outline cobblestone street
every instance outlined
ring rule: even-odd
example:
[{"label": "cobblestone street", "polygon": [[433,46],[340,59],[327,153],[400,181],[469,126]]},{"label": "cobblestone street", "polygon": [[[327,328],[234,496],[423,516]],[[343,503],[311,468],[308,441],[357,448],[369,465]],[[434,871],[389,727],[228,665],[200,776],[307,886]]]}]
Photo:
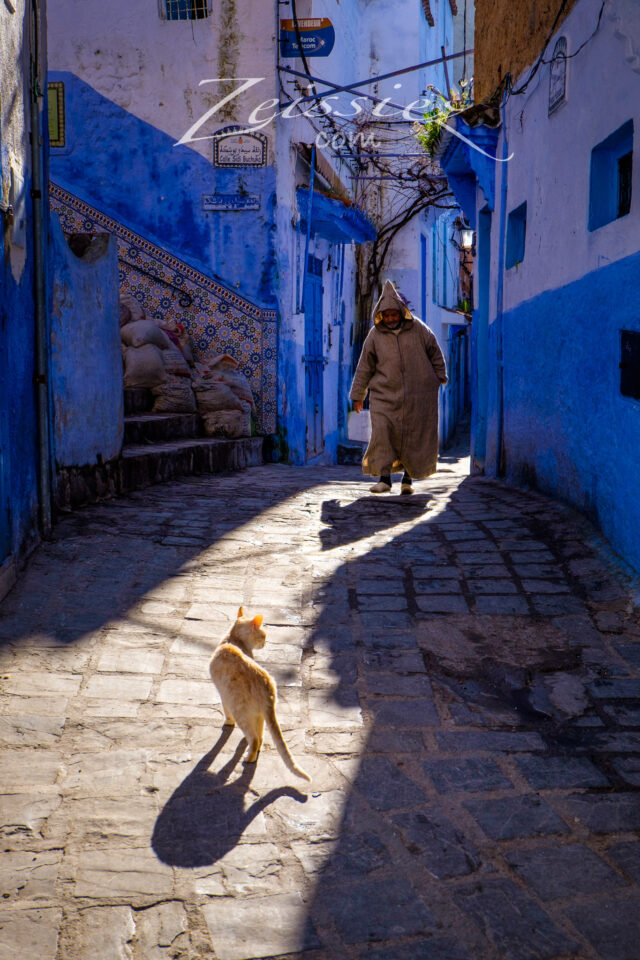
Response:
[{"label": "cobblestone street", "polygon": [[[466,475],[468,461],[445,457],[433,478],[417,483],[414,496],[371,496],[358,468],[262,466],[232,475],[184,479],[79,511],[57,524],[54,541],[41,547],[0,609],[2,828],[0,960],[239,960],[304,954],[306,960],[638,960],[640,956],[640,620],[630,587],[587,522],[551,499]],[[268,734],[257,765],[243,765],[241,732],[222,730],[222,710],[207,668],[213,646],[228,630],[240,605],[264,616],[268,643],[256,656],[279,683],[279,718],[292,755],[313,777],[309,785],[287,772]]]}]

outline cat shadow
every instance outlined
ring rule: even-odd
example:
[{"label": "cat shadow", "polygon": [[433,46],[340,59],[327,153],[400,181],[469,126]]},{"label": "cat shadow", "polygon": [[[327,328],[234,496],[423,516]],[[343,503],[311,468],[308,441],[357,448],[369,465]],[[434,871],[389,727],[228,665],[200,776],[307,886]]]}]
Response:
[{"label": "cat shadow", "polygon": [[209,769],[233,732],[232,728],[224,727],[216,744],[202,758],[165,804],[155,824],[151,840],[151,847],[160,861],[171,866],[190,868],[212,865],[236,846],[246,829],[259,814],[280,797],[289,797],[300,802],[306,802],[307,796],[290,786],[273,789],[246,808],[244,800],[256,770],[256,764],[245,763],[242,773],[234,780],[228,780],[247,746],[247,742],[243,737],[229,760],[217,772]]},{"label": "cat shadow", "polygon": [[321,510],[321,521],[328,526],[320,531],[320,539],[323,550],[328,550],[369,537],[381,531],[420,517],[428,512],[429,504],[433,502],[432,492],[428,493],[415,493],[410,496],[396,495],[392,494],[365,496],[347,503],[342,503],[336,499],[324,501]]}]

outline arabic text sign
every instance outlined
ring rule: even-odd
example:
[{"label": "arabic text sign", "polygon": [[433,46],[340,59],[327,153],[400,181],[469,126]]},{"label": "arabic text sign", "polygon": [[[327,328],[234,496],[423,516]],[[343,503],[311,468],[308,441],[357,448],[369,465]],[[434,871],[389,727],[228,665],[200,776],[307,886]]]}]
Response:
[{"label": "arabic text sign", "polygon": [[240,194],[227,195],[219,194],[206,194],[202,196],[203,208],[206,211],[221,212],[229,212],[252,211],[260,210],[261,203],[261,199],[259,195]]},{"label": "arabic text sign", "polygon": [[258,132],[246,132],[241,126],[230,126],[217,131],[213,138],[214,150],[214,166],[222,167],[266,166],[266,156],[267,138]]}]

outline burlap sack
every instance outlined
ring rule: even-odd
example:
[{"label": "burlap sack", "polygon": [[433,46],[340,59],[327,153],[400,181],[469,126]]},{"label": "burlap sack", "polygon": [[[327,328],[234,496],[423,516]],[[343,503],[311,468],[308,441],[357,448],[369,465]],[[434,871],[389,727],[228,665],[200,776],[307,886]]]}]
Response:
[{"label": "burlap sack", "polygon": [[251,419],[250,412],[248,408],[243,411],[237,410],[220,410],[207,414],[203,418],[206,436],[218,437],[232,439],[251,436]]},{"label": "burlap sack", "polygon": [[121,327],[121,337],[123,342],[128,346],[139,347],[145,344],[152,344],[165,351],[171,347],[171,342],[167,336],[153,321],[141,319],[127,324]]},{"label": "burlap sack", "polygon": [[165,383],[153,388],[152,392],[155,398],[152,413],[196,413],[196,402],[190,379],[183,376],[176,376],[169,374]]},{"label": "burlap sack", "polygon": [[180,347],[185,358],[190,367],[195,367],[195,358],[193,352],[190,338],[187,332],[178,330],[178,336],[180,343]]},{"label": "burlap sack", "polygon": [[208,379],[201,379],[194,382],[194,388],[198,410],[202,416],[222,410],[234,410],[243,411],[249,406],[238,398],[228,386],[220,381]]},{"label": "burlap sack", "polygon": [[130,294],[123,294],[120,298],[121,308],[124,304],[130,315],[130,319],[134,322],[141,319],[144,319],[146,315],[143,307],[139,301]]},{"label": "burlap sack", "polygon": [[230,387],[230,388],[238,398],[250,404],[251,408],[255,409],[251,388],[247,379],[241,371],[228,368],[219,369],[218,375],[223,383]]},{"label": "burlap sack", "polygon": [[171,342],[169,349],[163,351],[163,358],[165,369],[168,374],[180,377],[191,378],[191,371],[182,351]]},{"label": "burlap sack", "polygon": [[124,387],[129,389],[136,388],[152,388],[165,382],[166,375],[162,358],[162,351],[155,345],[148,343],[138,347],[134,346],[127,347],[124,359]]}]

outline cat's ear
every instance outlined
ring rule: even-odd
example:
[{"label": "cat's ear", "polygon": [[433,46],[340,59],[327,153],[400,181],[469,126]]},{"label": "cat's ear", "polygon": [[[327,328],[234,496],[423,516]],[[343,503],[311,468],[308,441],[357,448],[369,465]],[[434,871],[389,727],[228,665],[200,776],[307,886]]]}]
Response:
[{"label": "cat's ear", "polygon": [[263,615],[258,614],[254,617],[252,622],[255,629],[260,628],[263,622]]},{"label": "cat's ear", "polygon": [[238,616],[237,614],[238,619],[242,618],[244,615],[244,611],[243,606],[240,606],[238,610]]}]

